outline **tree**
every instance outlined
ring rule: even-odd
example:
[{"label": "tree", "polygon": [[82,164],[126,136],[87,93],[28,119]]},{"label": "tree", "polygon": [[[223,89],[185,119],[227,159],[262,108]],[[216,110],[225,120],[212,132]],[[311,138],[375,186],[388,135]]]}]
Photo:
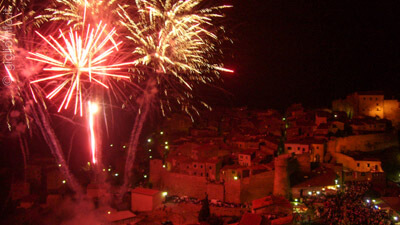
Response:
[{"label": "tree", "polygon": [[210,210],[209,205],[208,196],[207,193],[205,199],[202,200],[202,206],[199,212],[198,219],[199,222],[202,222],[207,221],[210,216]]}]

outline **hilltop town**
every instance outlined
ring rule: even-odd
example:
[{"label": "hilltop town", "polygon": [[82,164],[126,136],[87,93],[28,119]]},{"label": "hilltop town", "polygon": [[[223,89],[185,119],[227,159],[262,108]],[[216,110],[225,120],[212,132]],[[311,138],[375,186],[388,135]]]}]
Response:
[{"label": "hilltop town", "polygon": [[[103,210],[109,224],[191,224],[201,222],[211,224],[298,224],[308,221],[327,225],[334,212],[328,210],[332,204],[334,196],[351,195],[355,202],[360,201],[357,210],[367,210],[372,218],[391,224],[395,224],[400,216],[400,164],[399,139],[398,130],[400,126],[400,101],[388,98],[381,92],[358,92],[349,95],[344,99],[334,100],[330,109],[306,109],[300,104],[294,104],[287,108],[284,113],[272,109],[264,110],[252,110],[245,108],[216,108],[203,114],[193,122],[189,116],[184,114],[174,114],[165,119],[155,132],[146,139],[141,147],[139,157],[145,157],[146,164],[139,171],[137,184],[131,188],[121,203],[113,202],[112,207]],[[13,182],[11,189],[13,201],[18,202],[18,207],[30,210],[40,198],[33,191],[44,185],[47,191],[41,201],[41,208],[57,206],[67,195],[65,180],[57,170],[58,165],[44,159],[33,159],[26,169],[26,182]],[[92,182],[86,186],[87,199],[95,202],[106,196],[115,196],[112,190]],[[110,177],[117,180],[122,171],[117,165],[102,169]],[[204,208],[209,208],[204,219],[199,216]],[[344,218],[352,221],[349,212]],[[350,194],[359,189],[355,197]],[[118,187],[118,181],[112,184]],[[368,211],[376,207],[377,211]]]}]

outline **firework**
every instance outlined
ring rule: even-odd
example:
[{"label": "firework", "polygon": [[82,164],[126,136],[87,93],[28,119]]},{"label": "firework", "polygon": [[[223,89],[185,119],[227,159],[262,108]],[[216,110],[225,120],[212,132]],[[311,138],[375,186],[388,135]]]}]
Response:
[{"label": "firework", "polygon": [[107,25],[100,22],[95,28],[90,28],[89,24],[83,37],[70,28],[67,38],[60,29],[60,36],[63,42],[64,46],[57,40],[50,35],[48,39],[38,32],[36,32],[54,51],[57,57],[50,56],[43,54],[30,52],[31,56],[26,58],[47,64],[47,67],[43,69],[45,73],[30,83],[34,84],[42,82],[56,81],[57,85],[53,90],[46,94],[46,98],[51,99],[56,96],[65,89],[63,99],[58,109],[58,113],[62,108],[67,109],[72,98],[75,98],[75,108],[74,112],[76,115],[78,108],[82,117],[83,99],[83,92],[85,88],[85,82],[88,90],[90,89],[93,82],[106,88],[109,88],[105,81],[109,78],[114,78],[129,79],[129,76],[114,73],[120,71],[124,66],[131,63],[113,64],[109,62],[111,57],[115,51],[117,51],[122,42],[116,43],[112,38],[116,31],[113,27],[109,33],[106,29]]},{"label": "firework", "polygon": [[187,100],[194,97],[191,92],[195,85],[201,83],[205,84],[213,82],[220,78],[220,71],[229,72],[234,71],[224,68],[222,64],[214,63],[216,55],[220,55],[220,50],[217,48],[220,42],[218,34],[222,29],[213,25],[214,18],[224,17],[219,12],[223,9],[230,7],[225,5],[207,8],[199,9],[203,0],[175,1],[168,0],[164,1],[152,0],[146,1],[136,1],[136,10],[135,17],[131,17],[127,10],[121,8],[119,12],[122,26],[126,28],[130,33],[126,36],[131,42],[134,47],[133,54],[136,58],[134,62],[135,70],[139,71],[151,78],[157,81],[159,91],[166,97],[167,101],[161,103],[161,107],[163,114],[165,105],[170,109],[168,95],[174,99],[176,103],[184,106],[188,113]]},{"label": "firework", "polygon": [[[124,184],[121,193],[127,190],[132,172],[132,167],[139,138],[151,104],[158,92],[161,111],[164,115],[165,109],[172,110],[173,105],[177,105],[192,117],[190,111],[198,111],[192,103],[194,97],[193,90],[199,84],[209,84],[220,79],[220,72],[234,72],[231,70],[224,68],[222,63],[214,63],[221,54],[219,47],[225,38],[220,38],[224,28],[213,25],[215,19],[223,17],[221,10],[231,7],[226,5],[204,8],[204,0],[163,0],[137,0],[135,7],[128,9],[120,8],[119,14],[121,24],[127,31],[126,37],[133,48],[132,54],[134,58],[132,70],[142,75],[148,82],[140,82],[145,84],[142,96],[138,98],[139,108],[131,134],[125,170]],[[201,102],[204,106],[208,107],[207,103]],[[138,80],[143,78],[138,76]]]},{"label": "firework", "polygon": [[[108,1],[92,0],[56,0],[49,8],[45,9],[45,13],[41,15],[35,17],[40,23],[50,21],[66,21],[68,25],[72,26],[74,29],[78,29],[84,27],[87,22],[94,24],[99,22],[100,20],[112,22],[111,17],[115,14],[118,9],[118,5],[122,4],[121,1],[113,0]],[[123,9],[127,7],[126,5],[122,5]],[[107,13],[104,12],[107,10]]]}]

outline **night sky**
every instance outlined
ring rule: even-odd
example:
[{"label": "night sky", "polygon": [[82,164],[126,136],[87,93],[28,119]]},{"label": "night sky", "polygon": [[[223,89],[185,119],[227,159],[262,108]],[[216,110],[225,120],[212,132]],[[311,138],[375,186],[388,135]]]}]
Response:
[{"label": "night sky", "polygon": [[[322,1],[292,1],[248,0],[223,0],[234,5],[233,9],[228,9],[225,21],[228,33],[235,43],[226,49],[227,54],[225,58],[226,66],[235,70],[234,74],[222,74],[225,81],[224,89],[233,95],[222,95],[218,89],[212,88],[205,91],[205,101],[223,103],[229,106],[247,106],[260,109],[271,108],[283,110],[293,103],[302,103],[307,107],[330,107],[332,99],[343,98],[354,91],[373,90],[384,90],[388,97],[394,96],[400,98],[399,80],[400,66],[400,0],[370,1]],[[119,120],[127,120],[125,128],[118,127],[117,137],[111,137],[109,142],[120,143],[128,140],[132,117],[118,115]],[[8,159],[20,153],[18,140],[11,140],[10,148],[2,158],[10,163]],[[74,143],[83,143],[73,154],[78,154],[86,148],[85,129],[77,133]],[[63,133],[65,124],[55,121],[56,132]],[[49,153],[48,149],[32,145],[35,154],[39,150]],[[70,142],[70,135],[66,140],[62,139],[61,144],[68,146]],[[153,112],[148,121],[154,124],[156,120]],[[114,134],[116,127],[110,126],[110,137]],[[15,167],[20,168],[21,161],[14,161]],[[114,124],[123,124],[116,120]],[[146,130],[143,135],[150,134]],[[110,144],[104,140],[105,145]],[[83,160],[89,157],[83,156]]]},{"label": "night sky", "polygon": [[225,88],[234,94],[234,102],[240,105],[246,105],[256,108],[272,108],[283,109],[295,102],[301,102],[307,107],[329,107],[331,100],[344,97],[351,92],[367,90],[384,90],[388,97],[399,97],[400,37],[400,1],[387,0],[383,1],[329,1],[281,1],[259,0],[235,0],[227,16],[233,20],[229,29],[232,30],[235,43],[232,47],[233,61],[227,60],[226,67],[232,67],[236,72],[233,76],[225,75]]}]

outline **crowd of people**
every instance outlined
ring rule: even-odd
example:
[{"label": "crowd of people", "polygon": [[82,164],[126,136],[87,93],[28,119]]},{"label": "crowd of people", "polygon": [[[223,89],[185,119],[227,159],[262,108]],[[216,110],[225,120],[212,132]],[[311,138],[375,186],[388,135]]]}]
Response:
[{"label": "crowd of people", "polygon": [[386,211],[382,210],[370,200],[368,202],[365,198],[366,193],[370,188],[370,183],[366,182],[353,182],[348,184],[347,184],[343,190],[338,190],[335,195],[327,195],[323,194],[308,196],[305,197],[304,202],[309,209],[313,210],[313,220],[309,214],[302,217],[307,219],[306,220],[302,219],[302,223],[307,223],[318,222],[319,224],[336,225],[391,225],[395,223]]}]

